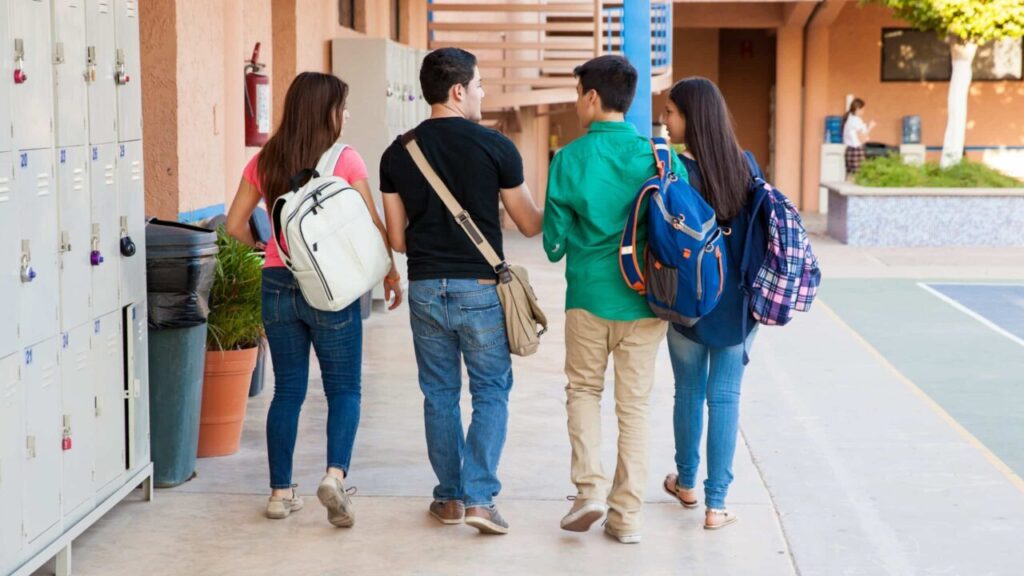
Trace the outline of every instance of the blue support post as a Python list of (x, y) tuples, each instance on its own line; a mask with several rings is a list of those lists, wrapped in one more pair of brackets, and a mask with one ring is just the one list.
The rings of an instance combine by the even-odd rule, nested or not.
[(651, 68), (652, 58), (651, 0), (629, 0), (624, 3), (623, 26), (623, 54), (636, 68), (638, 75), (636, 94), (631, 107), (626, 116), (626, 120), (634, 124), (641, 135), (650, 137), (652, 130)]

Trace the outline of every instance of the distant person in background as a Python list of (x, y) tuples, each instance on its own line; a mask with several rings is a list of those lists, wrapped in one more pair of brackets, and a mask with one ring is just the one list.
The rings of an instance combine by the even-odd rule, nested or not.
[(845, 154), (845, 161), (847, 176), (851, 177), (856, 175), (865, 159), (865, 153), (864, 144), (875, 125), (874, 120), (866, 125), (860, 115), (867, 104), (861, 99), (856, 97), (851, 103), (849, 109), (843, 117), (843, 142), (846, 147)]

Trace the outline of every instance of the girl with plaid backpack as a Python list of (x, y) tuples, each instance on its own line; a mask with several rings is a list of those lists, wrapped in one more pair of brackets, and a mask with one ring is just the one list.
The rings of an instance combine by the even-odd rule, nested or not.
[[(725, 238), (725, 276), (719, 303), (691, 327), (673, 324), (668, 340), (675, 381), (674, 427), (676, 447), (676, 472), (667, 476), (662, 487), (686, 508), (698, 508), (696, 485), (705, 402), (708, 406), (707, 477), (704, 483), (705, 529), (722, 529), (738, 519), (724, 504), (733, 477), (732, 464), (738, 431), (740, 389), (749, 350), (759, 324), (785, 324), (793, 310), (806, 309), (812, 301), (820, 274), (798, 214), (786, 198), (765, 182), (752, 154), (741, 149), (735, 136), (730, 113), (717, 86), (705, 78), (691, 77), (674, 84), (663, 116), (673, 143), (685, 144), (687, 150), (680, 156), (688, 172), (691, 186), (712, 206)], [(805, 263), (809, 269), (804, 280)]]

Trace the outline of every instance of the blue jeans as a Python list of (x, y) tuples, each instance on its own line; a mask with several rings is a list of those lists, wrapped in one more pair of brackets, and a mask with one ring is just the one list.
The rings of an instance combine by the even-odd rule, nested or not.
[[(426, 280), (409, 282), (410, 313), (420, 386), (424, 396), (425, 431), (429, 459), (439, 482), (432, 493), (436, 500), (463, 500), (466, 506), (490, 506), (500, 491), (497, 469), (506, 436), (508, 413), (508, 400), (513, 381), (504, 317), (495, 286), (482, 284), (475, 280)], [(462, 379), (460, 354), (468, 373), (473, 412), (468, 432), (464, 434), (460, 406)]]
[[(668, 332), (668, 343), (675, 380), (674, 424), (678, 483), (685, 488), (694, 488), (700, 460), (700, 447), (703, 425), (705, 400), (708, 406), (707, 477), (705, 484), (705, 503), (708, 508), (724, 509), (729, 487), (733, 479), (732, 466), (737, 441), (741, 384), (745, 367), (743, 363), (743, 344), (721, 348), (710, 348), (692, 341), (671, 328)], [(752, 342), (756, 329), (748, 336), (748, 343)]]
[(292, 486), (292, 464), (300, 411), (307, 392), (311, 343), (319, 361), (325, 394), (328, 402), (327, 435), (327, 467), (335, 467), (348, 472), (360, 416), (362, 341), (362, 320), (359, 300), (341, 311), (333, 312), (316, 310), (307, 304), (291, 272), (284, 267), (264, 268), (262, 286), (262, 315), (271, 355), (275, 380), (274, 394), (267, 418), (267, 440), (271, 485), (275, 490)]

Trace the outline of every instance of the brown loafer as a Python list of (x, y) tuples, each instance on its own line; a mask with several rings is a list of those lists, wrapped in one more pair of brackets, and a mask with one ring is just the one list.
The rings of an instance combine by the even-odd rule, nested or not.
[(463, 502), (458, 500), (440, 501), (435, 500), (430, 505), (429, 509), (430, 515), (437, 519), (441, 523), (445, 525), (453, 525), (462, 523), (464, 518), (465, 510)]

